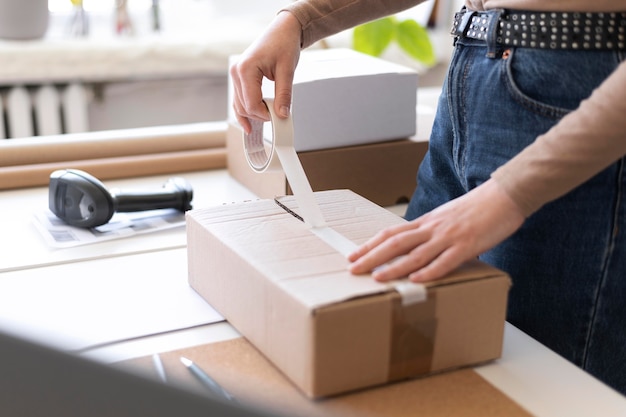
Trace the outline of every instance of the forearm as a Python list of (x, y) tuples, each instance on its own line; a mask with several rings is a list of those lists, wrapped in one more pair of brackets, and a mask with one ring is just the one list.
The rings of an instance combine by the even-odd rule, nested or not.
[(565, 117), (552, 129), (543, 135), (514, 158), (494, 172), (492, 176), (520, 207), (527, 217), (546, 203), (559, 197), (581, 184), (626, 154), (626, 101), (623, 96), (626, 91), (626, 63), (622, 63), (609, 78), (595, 90), (591, 97), (581, 103), (580, 107)]
[(425, 0), (299, 0), (282, 9), (292, 13), (298, 20), (302, 27), (301, 46), (305, 48), (322, 39), (365, 22), (396, 13), (416, 5)]

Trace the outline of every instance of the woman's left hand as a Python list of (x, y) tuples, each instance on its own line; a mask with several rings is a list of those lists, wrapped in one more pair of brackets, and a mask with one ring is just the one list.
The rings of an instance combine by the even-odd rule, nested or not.
[(434, 280), (442, 277), (463, 263), (490, 249), (511, 235), (521, 226), (525, 219), (522, 210), (499, 185), (495, 180), (491, 179), (468, 193), (441, 206), (413, 221), (383, 230), (347, 257), (351, 263), (349, 270), (355, 274), (372, 273), (373, 278), (378, 281), (387, 281), (408, 276), (412, 282), (421, 282)]

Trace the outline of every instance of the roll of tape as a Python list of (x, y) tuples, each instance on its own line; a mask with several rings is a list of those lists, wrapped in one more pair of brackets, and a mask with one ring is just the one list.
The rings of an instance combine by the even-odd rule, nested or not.
[(273, 99), (264, 99), (270, 115), (272, 138), (263, 138), (263, 122), (251, 120), (252, 130), (249, 134), (244, 135), (244, 147), (247, 159), (253, 170), (260, 172), (282, 168), (286, 176), (298, 204), (300, 214), (306, 224), (312, 228), (312, 232), (325, 242), (346, 256), (357, 247), (354, 243), (327, 226), (300, 161), (294, 148), (294, 129), (291, 114), (286, 118), (280, 118), (274, 113)]
[(305, 223), (313, 227), (323, 227), (325, 223), (323, 216), (315, 200), (312, 189), (295, 151), (293, 144), (294, 129), (291, 114), (286, 118), (280, 118), (275, 114), (273, 106), (273, 99), (264, 99), (270, 115), (272, 138), (263, 138), (263, 122), (251, 121), (252, 129), (249, 134), (244, 135), (244, 147), (247, 159), (252, 169), (258, 172), (263, 172), (282, 168), (292, 189)]
[[(356, 244), (331, 228), (327, 226), (320, 208), (317, 203), (311, 186), (294, 148), (294, 128), (291, 115), (286, 118), (280, 118), (274, 113), (274, 99), (265, 98), (264, 102), (269, 111), (272, 134), (272, 138), (264, 138), (263, 121), (250, 120), (252, 128), (250, 134), (244, 134), (244, 148), (248, 162), (252, 169), (258, 173), (274, 170), (283, 170), (290, 185), (299, 208), (300, 214), (306, 224), (311, 227), (311, 232), (334, 249), (345, 256), (357, 249)], [(422, 284), (405, 283), (396, 285), (392, 284), (400, 294), (404, 305), (425, 301), (426, 297), (426, 290)]]
[[(263, 121), (249, 119), (251, 126), (251, 133), (244, 135), (244, 143), (245, 155), (249, 165), (255, 171), (260, 173), (267, 171), (278, 171), (282, 169), (275, 151), (277, 145), (284, 146), (293, 147), (293, 125), (291, 117), (285, 119), (281, 119), (275, 116), (273, 111), (273, 100), (265, 99), (264, 102), (270, 111), (272, 131), (272, 137), (267, 140), (264, 138)], [(268, 100), (272, 103), (268, 106)]]

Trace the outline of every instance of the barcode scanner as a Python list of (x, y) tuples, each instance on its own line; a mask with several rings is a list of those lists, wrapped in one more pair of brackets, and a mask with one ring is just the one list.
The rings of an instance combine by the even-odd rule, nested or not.
[(185, 180), (179, 177), (170, 178), (160, 190), (143, 192), (135, 191), (108, 190), (101, 181), (89, 174), (80, 170), (72, 169), (56, 170), (50, 175), (49, 190), (49, 208), (55, 215), (69, 225), (85, 228), (97, 227), (108, 222), (115, 212), (132, 212), (171, 208), (184, 212), (192, 208), (191, 203), (193, 192), (191, 185)]

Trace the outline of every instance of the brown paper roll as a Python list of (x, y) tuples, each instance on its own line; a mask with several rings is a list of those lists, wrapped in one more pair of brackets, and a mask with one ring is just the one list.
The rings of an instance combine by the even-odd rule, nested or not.
[(88, 160), (99, 158), (108, 158), (150, 154), (167, 153), (225, 147), (226, 127), (226, 122), (209, 122), (193, 124), (92, 132), (84, 133), (33, 137), (0, 141), (0, 167), (42, 164), (55, 162)]
[(49, 182), (49, 176), (54, 170), (71, 168), (84, 170), (102, 180), (107, 179), (196, 171), (211, 169), (218, 169), (226, 167), (226, 153), (225, 148), (216, 148), (185, 151), (117, 157), (43, 163), (4, 167), (0, 167), (0, 189), (10, 189), (37, 186), (46, 186)]

